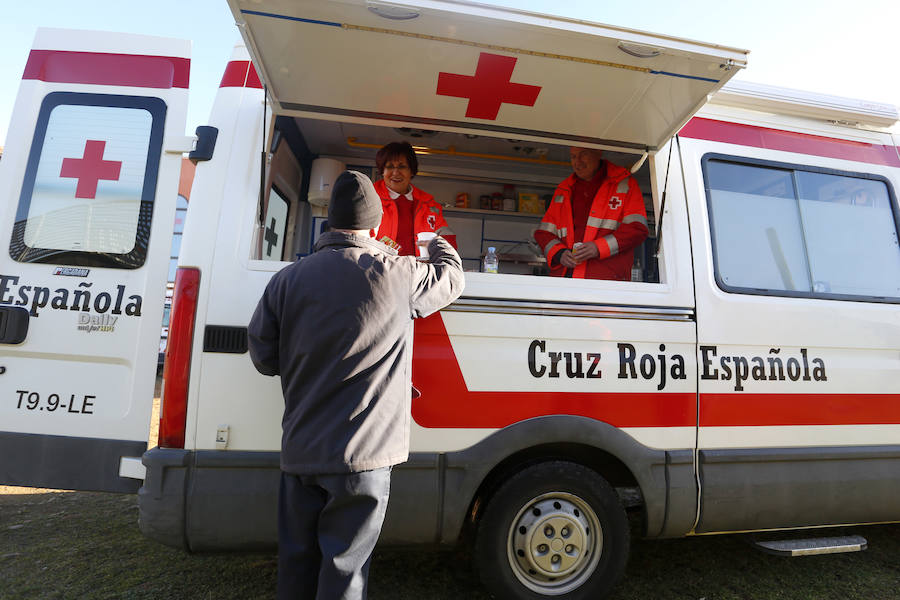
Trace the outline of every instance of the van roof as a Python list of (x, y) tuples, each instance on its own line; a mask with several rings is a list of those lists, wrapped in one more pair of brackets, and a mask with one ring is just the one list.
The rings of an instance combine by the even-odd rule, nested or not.
[(731, 81), (724, 86), (710, 99), (710, 103), (715, 104), (824, 120), (856, 126), (882, 128), (892, 127), (900, 118), (896, 105), (817, 93), (742, 81)]
[(277, 114), (428, 129), (609, 148), (635, 153), (655, 150), (666, 143), (721, 86), (746, 64), (748, 51), (586, 22), (456, 0), (384, 3), (372, 0), (228, 0)]

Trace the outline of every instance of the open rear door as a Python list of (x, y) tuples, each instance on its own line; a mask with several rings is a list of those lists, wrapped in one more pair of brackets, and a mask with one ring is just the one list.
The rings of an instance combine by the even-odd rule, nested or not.
[(139, 460), (147, 444), (181, 154), (167, 151), (167, 144), (183, 145), (189, 78), (189, 41), (96, 32), (40, 29), (22, 78), (0, 167), (0, 231), (5, 249), (0, 255), (0, 484), (112, 491), (137, 491), (142, 473)]
[(746, 64), (747, 51), (618, 28), (459, 1), (385, 2), (358, 0), (228, 0), (277, 112), (317, 118), (366, 121), (519, 139), (551, 139), (563, 143), (613, 148), (639, 153), (656, 151), (685, 124), (706, 99)]

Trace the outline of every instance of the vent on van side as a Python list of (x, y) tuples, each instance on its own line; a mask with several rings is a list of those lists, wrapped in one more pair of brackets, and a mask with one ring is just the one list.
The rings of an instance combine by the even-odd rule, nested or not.
[(207, 325), (204, 332), (203, 352), (232, 353), (240, 354), (248, 351), (248, 336), (246, 327)]

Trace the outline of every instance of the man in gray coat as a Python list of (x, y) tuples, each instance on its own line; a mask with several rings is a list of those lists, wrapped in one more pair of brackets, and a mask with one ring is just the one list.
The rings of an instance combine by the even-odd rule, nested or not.
[(328, 210), (329, 232), (322, 235), (313, 254), (281, 270), (270, 281), (249, 324), (249, 354), (258, 371), (266, 375), (280, 375), (285, 404), (282, 426), (281, 481), (279, 496), (279, 541), (278, 598), (365, 598), (370, 557), (382, 526), (389, 493), (391, 467), (408, 459), (411, 391), (412, 319), (429, 316), (455, 300), (462, 293), (464, 277), (459, 256), (449, 243), (438, 236), (428, 244), (429, 263), (399, 255), (373, 238), (382, 218), (381, 202), (370, 179), (359, 173), (345, 170), (335, 182)]

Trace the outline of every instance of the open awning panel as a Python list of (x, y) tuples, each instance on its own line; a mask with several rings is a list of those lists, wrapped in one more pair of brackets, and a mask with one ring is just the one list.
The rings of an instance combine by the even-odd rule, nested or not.
[(360, 0), (229, 0), (252, 56), (279, 112), (308, 116), (375, 119), (408, 126), (469, 131), (507, 137), (524, 135), (650, 151), (662, 146), (714, 92), (746, 64), (746, 51), (610, 27), (463, 2), (384, 3)]

